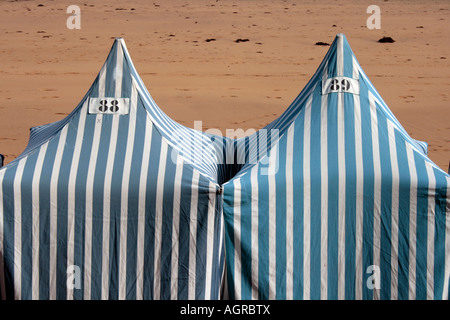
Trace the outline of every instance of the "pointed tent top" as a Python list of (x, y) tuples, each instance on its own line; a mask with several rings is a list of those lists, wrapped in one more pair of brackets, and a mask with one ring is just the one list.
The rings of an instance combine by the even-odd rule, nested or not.
[[(80, 103), (70, 115), (60, 121), (47, 125), (35, 128), (31, 131), (29, 144), (20, 157), (25, 155), (43, 143), (70, 121), (72, 117), (82, 106), (86, 99), (103, 97), (130, 98), (132, 84), (135, 85), (140, 93), (150, 117), (163, 136), (171, 145), (180, 150), (188, 150), (188, 146), (180, 145), (180, 141), (174, 141), (174, 132), (187, 137), (194, 136), (204, 148), (212, 152), (213, 148), (204, 137), (204, 133), (183, 126), (166, 115), (156, 104), (138, 74), (132, 62), (124, 41), (122, 37), (116, 37), (107, 58), (96, 79)], [(304, 107), (307, 100), (312, 94), (316, 95), (343, 92), (358, 94), (360, 83), (364, 82), (366, 87), (381, 103), (380, 107), (384, 112), (408, 138), (426, 154), (426, 144), (413, 140), (400, 125), (362, 70), (351, 49), (344, 34), (338, 33), (322, 62), (314, 75), (288, 109), (277, 119), (265, 127), (265, 129), (278, 129), (280, 138)], [(214, 163), (209, 163), (208, 166), (214, 167)], [(323, 92), (317, 92), (317, 87)]]
[[(251, 141), (257, 141), (256, 137), (262, 133), (267, 134), (273, 130), (278, 130), (277, 137), (281, 138), (294, 123), (299, 115), (304, 111), (306, 105), (315, 101), (321, 101), (321, 97), (329, 96), (328, 103), (337, 103), (336, 94), (352, 94), (359, 97), (358, 101), (365, 107), (369, 108), (372, 103), (384, 118), (391, 122), (404, 138), (414, 146), (416, 150), (426, 156), (427, 152), (427, 143), (411, 138), (407, 132), (393, 114), (360, 66), (344, 34), (338, 33), (335, 37), (329, 49), (315, 73), (300, 93), (283, 114), (265, 127), (266, 132), (259, 131), (247, 138), (240, 138)], [(250, 148), (249, 158), (256, 159), (260, 159), (262, 154), (258, 147)], [(241, 172), (252, 166), (252, 164), (246, 163)], [(278, 142), (277, 138), (276, 141), (271, 141), (270, 145), (274, 145)], [(321, 107), (320, 103), (314, 103), (314, 107)], [(338, 121), (336, 118), (332, 121)]]

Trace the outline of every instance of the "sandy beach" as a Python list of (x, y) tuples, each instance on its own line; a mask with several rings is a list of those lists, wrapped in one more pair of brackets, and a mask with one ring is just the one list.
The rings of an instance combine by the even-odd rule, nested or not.
[[(0, 150), (8, 164), (23, 151), (28, 141), (29, 128), (60, 120), (74, 109), (91, 85), (106, 58), (115, 37), (124, 38), (138, 72), (159, 107), (177, 122), (194, 128), (194, 121), (202, 121), (202, 129), (218, 128), (224, 135), (227, 129), (259, 129), (278, 117), (297, 96), (315, 72), (329, 47), (314, 45), (319, 42), (331, 43), (337, 33), (344, 33), (360, 64), (393, 113), (411, 136), (429, 144), (429, 158), (447, 173), (450, 157), (450, 2), (442, 0), (432, 1), (386, 1), (309, 1), (227, 0), (189, 1), (185, 0), (124, 2), (120, 1), (0, 1)], [(381, 10), (381, 29), (367, 29), (367, 6), (377, 4)], [(70, 5), (78, 5), (81, 11), (81, 29), (68, 29), (66, 23), (70, 15), (66, 11)], [(378, 43), (383, 36), (393, 37), (395, 43)]]

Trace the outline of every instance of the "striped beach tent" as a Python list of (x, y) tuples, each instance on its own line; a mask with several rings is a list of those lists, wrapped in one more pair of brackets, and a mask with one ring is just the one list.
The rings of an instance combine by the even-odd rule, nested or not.
[[(223, 184), (223, 209), (225, 228), (227, 291), (231, 299), (448, 299), (450, 275), (450, 177), (428, 158), (426, 143), (412, 139), (391, 112), (360, 66), (343, 34), (338, 34), (313, 77), (291, 105), (280, 117), (266, 127), (263, 137), (257, 133), (233, 142), (237, 154), (243, 155), (243, 165), (233, 178)], [(250, 145), (253, 139), (258, 147), (239, 150), (241, 146)], [(259, 155), (261, 145), (265, 146), (263, 152)]]
[(122, 39), (116, 39), (108, 57), (89, 91), (70, 115), (60, 121), (32, 129), (28, 146), (20, 156), (0, 170), (0, 297), (4, 299), (400, 299), (448, 299), (450, 269), (450, 177), (429, 160), (426, 154), (427, 145), (410, 137), (393, 115), (360, 67), (344, 36), (340, 34), (336, 38), (314, 76), (291, 105), (278, 119), (251, 135), (238, 139), (210, 134), (182, 126), (165, 115), (153, 100), (136, 71)]
[[(136, 71), (123, 40), (118, 38), (114, 43), (107, 59), (91, 87), (76, 108), (64, 120), (31, 129), (29, 143), (25, 150), (17, 159), (0, 169), (0, 298), (5, 299), (219, 299), (224, 269), (223, 221), (213, 148), (210, 139), (203, 139), (204, 133), (183, 127), (169, 118), (157, 107)], [(201, 161), (194, 161), (193, 154), (202, 154)]]

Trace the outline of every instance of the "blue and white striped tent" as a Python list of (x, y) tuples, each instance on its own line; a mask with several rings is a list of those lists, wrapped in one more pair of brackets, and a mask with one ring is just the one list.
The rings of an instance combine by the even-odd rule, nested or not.
[(136, 71), (122, 39), (116, 39), (108, 58), (89, 91), (72, 113), (61, 121), (32, 129), (28, 146), (20, 156), (0, 170), (0, 294), (3, 299), (281, 299), (448, 299), (450, 271), (450, 177), (426, 157), (426, 144), (411, 139), (389, 110), (360, 67), (343, 35), (338, 35), (315, 75), (284, 114), (263, 129), (245, 138), (232, 139), (201, 132), (180, 125), (165, 115), (154, 102)]
[[(225, 224), (226, 261), (229, 296), (234, 299), (448, 299), (450, 275), (450, 176), (437, 167), (426, 155), (427, 144), (411, 139), (391, 112), (358, 63), (344, 35), (338, 34), (316, 73), (292, 104), (280, 117), (265, 128), (269, 132), (279, 130), (276, 135), (266, 133), (266, 137), (275, 136), (279, 139), (268, 139), (266, 153), (260, 160), (245, 164), (234, 178), (224, 184), (223, 208)], [(256, 136), (249, 136), (247, 141), (256, 140)]]
[[(28, 146), (20, 156), (0, 170), (0, 294), (2, 298), (15, 299), (219, 299), (224, 269), (223, 221), (220, 201), (217, 196), (219, 187), (213, 178), (217, 171), (211, 158), (206, 157), (202, 163), (190, 164), (176, 150), (187, 150), (179, 137), (204, 134), (183, 127), (171, 120), (157, 107), (144, 86), (133, 65), (123, 40), (117, 38), (108, 57), (92, 86), (73, 112), (61, 121), (32, 129)], [(172, 145), (172, 132), (177, 132), (178, 145)], [(205, 144), (204, 152), (213, 151), (211, 146)], [(203, 149), (201, 144), (193, 148)]]

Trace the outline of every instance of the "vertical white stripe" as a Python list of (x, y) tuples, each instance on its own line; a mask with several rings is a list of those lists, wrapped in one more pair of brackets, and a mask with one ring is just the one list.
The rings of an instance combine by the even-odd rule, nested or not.
[(235, 299), (240, 300), (241, 298), (241, 235), (241, 227), (240, 223), (241, 215), (241, 187), (240, 180), (236, 179), (233, 186), (234, 192), (234, 200), (233, 209), (234, 213), (233, 218), (234, 244), (234, 283)]
[(398, 300), (398, 268), (399, 264), (398, 257), (398, 248), (399, 226), (399, 171), (397, 157), (397, 149), (396, 147), (394, 125), (389, 120), (387, 123), (389, 139), (389, 150), (392, 174), (392, 190), (391, 223), (391, 296), (391, 300)]
[(417, 185), (418, 181), (417, 174), (414, 157), (413, 150), (409, 144), (405, 142), (406, 146), (408, 165), (410, 176), (410, 188), (409, 229), (409, 269), (408, 267), (409, 275), (408, 274), (409, 282), (409, 300), (416, 300), (416, 242), (417, 220)]
[(22, 249), (22, 226), (21, 185), (24, 168), (27, 158), (25, 157), (20, 160), (17, 166), (17, 170), (15, 175), (14, 184), (14, 300), (20, 300), (22, 296), (21, 291), (21, 281), (22, 255), (21, 257)]
[(364, 179), (363, 170), (362, 141), (362, 123), (361, 116), (360, 95), (353, 95), (354, 99), (355, 132), (355, 151), (356, 173), (356, 200), (355, 223), (355, 300), (362, 300), (363, 276), (363, 221), (363, 187)]
[[(369, 96), (371, 116), (372, 142), (373, 159), (374, 179), (374, 208), (373, 215), (374, 213), (373, 240), (373, 264), (378, 267), (380, 266), (381, 231), (381, 173), (380, 154), (379, 147), (378, 128), (377, 109), (375, 99), (369, 91)], [(380, 299), (379, 294), (379, 289), (373, 288), (373, 299)]]
[(196, 245), (197, 235), (197, 221), (198, 199), (198, 191), (199, 175), (198, 171), (194, 170), (192, 178), (191, 191), (191, 198), (190, 219), (190, 223), (189, 256), (189, 281), (188, 296), (188, 300), (192, 300), (196, 298), (195, 296), (196, 274), (196, 265), (197, 249)]
[(101, 294), (102, 300), (107, 300), (109, 296), (109, 271), (110, 263), (109, 259), (110, 243), (110, 220), (111, 192), (112, 180), (115, 156), (118, 137), (119, 117), (113, 117), (112, 124), (110, 142), (106, 162), (103, 203), (102, 249), (103, 254), (102, 257), (102, 292)]
[(276, 280), (277, 276), (276, 261), (276, 239), (277, 241), (276, 232), (277, 234), (276, 225), (276, 183), (275, 178), (277, 162), (278, 144), (274, 145), (270, 151), (268, 177), (269, 197), (269, 235), (268, 233), (269, 241), (269, 300), (276, 300)]
[[(95, 170), (95, 167), (97, 160), (99, 141), (103, 116), (99, 114), (96, 117), (94, 127), (95, 125), (93, 140), (87, 177), (86, 186), (85, 233), (84, 267), (84, 299), (91, 299), (91, 272), (92, 238), (92, 228), (93, 194), (93, 186)], [(98, 81), (99, 88), (98, 97), (103, 97), (105, 94), (105, 82), (107, 67), (106, 61), (99, 74), (99, 83)], [(56, 207), (54, 212), (56, 220), (57, 211)], [(56, 250), (55, 252), (55, 268), (56, 266)], [(55, 189), (55, 200), (57, 196), (57, 192)], [(60, 171), (58, 167), (58, 171), (55, 174)], [(60, 144), (58, 148), (59, 151)]]
[(321, 179), (321, 215), (320, 219), (321, 229), (321, 245), (320, 249), (321, 255), (321, 261), (320, 265), (321, 271), (321, 299), (327, 299), (328, 295), (328, 258), (327, 260), (328, 254), (328, 145), (327, 141), (328, 129), (327, 125), (328, 119), (328, 95), (322, 95), (321, 103), (320, 146), (320, 157)]
[(252, 296), (253, 301), (258, 299), (259, 281), (259, 273), (258, 269), (259, 263), (259, 246), (258, 244), (259, 240), (258, 231), (259, 226), (258, 193), (258, 170), (259, 166), (254, 166), (251, 170), (251, 204), (252, 208), (251, 221), (251, 241), (252, 245), (251, 264)]
[(210, 196), (208, 206), (207, 238), (206, 247), (207, 245), (206, 252), (205, 289), (205, 300), (211, 300), (211, 293), (213, 268), (213, 259), (214, 255), (213, 251), (214, 241), (215, 214), (216, 194), (216, 184), (210, 182), (209, 188), (209, 192)]
[(50, 230), (49, 235), (50, 239), (49, 256), (49, 300), (56, 300), (56, 275), (57, 271), (56, 267), (57, 263), (57, 231), (58, 201), (57, 197), (58, 191), (58, 182), (62, 159), (66, 142), (68, 128), (68, 124), (61, 130), (58, 144), (51, 176), (50, 185), (50, 209), (49, 226)]
[[(103, 250), (102, 263), (102, 299), (104, 300), (108, 299), (109, 293), (109, 271), (110, 229), (111, 183), (112, 179), (116, 149), (119, 123), (119, 117), (113, 117), (110, 142), (106, 167), (105, 174), (103, 209), (103, 233), (102, 246)], [(124, 44), (121, 39), (117, 45), (117, 57), (114, 72), (114, 80), (116, 81), (115, 92), (115, 97), (121, 97), (123, 65), (123, 50), (122, 48)], [(104, 92), (105, 89), (100, 88), (101, 92)], [(132, 87), (135, 87), (134, 82)]]
[(85, 221), (85, 229), (84, 274), (84, 299), (86, 300), (91, 299), (91, 269), (92, 247), (92, 231), (93, 209), (93, 199), (94, 189), (93, 187), (94, 183), (95, 169), (97, 162), (98, 152), (103, 116), (102, 114), (97, 114), (95, 119), (93, 140), (87, 175), (86, 188), (86, 198)]
[(287, 142), (286, 165), (286, 299), (290, 300), (294, 299), (293, 289), (294, 291), (294, 265), (293, 261), (294, 253), (294, 217), (293, 204), (294, 200), (293, 185), (293, 165), (294, 143), (294, 125), (289, 127), (287, 134)]
[(114, 70), (115, 90), (115, 97), (121, 97), (122, 91), (123, 66), (123, 61), (124, 59), (122, 45), (123, 40), (119, 40), (117, 43), (117, 56), (116, 65)]
[(353, 55), (352, 60), (352, 68), (353, 72), (352, 75), (353, 79), (359, 79), (359, 71), (358, 64), (355, 57)]
[(99, 83), (98, 81), (99, 88), (98, 97), (104, 97), (105, 95), (105, 83), (107, 67), (106, 61), (105, 63), (101, 70), (100, 69), (99, 78)]
[(344, 126), (345, 116), (344, 93), (338, 93), (337, 127), (338, 133), (338, 164), (339, 176), (338, 209), (338, 299), (345, 299), (345, 227), (346, 199), (346, 186), (345, 151), (345, 124)]
[(303, 167), (304, 187), (303, 200), (304, 198), (304, 215), (303, 219), (304, 224), (303, 227), (304, 231), (303, 238), (303, 283), (304, 281), (303, 290), (304, 290), (303, 295), (304, 300), (310, 300), (310, 226), (310, 220), (311, 214), (310, 210), (311, 202), (311, 193), (310, 186), (311, 188), (310, 167), (310, 140), (311, 118), (311, 113), (312, 95), (308, 100), (305, 107), (303, 151), (304, 157)]
[(181, 192), (182, 184), (183, 162), (182, 157), (177, 157), (176, 170), (174, 182), (174, 198), (173, 202), (172, 243), (171, 276), (171, 299), (174, 300), (178, 299), (178, 284), (179, 272), (178, 268), (179, 256), (179, 246), (180, 240), (179, 236), (180, 222), (180, 216)]
[[(268, 158), (264, 156), (266, 155), (268, 150), (267, 137), (267, 130), (259, 130), (257, 133), (259, 138), (258, 143), (259, 143), (257, 148), (256, 149), (259, 159), (260, 162), (267, 165), (268, 163)], [(264, 172), (265, 168), (260, 169), (264, 171), (261, 172)]]
[(342, 34), (338, 34), (337, 37), (337, 43), (336, 60), (337, 58), (336, 65), (336, 76), (344, 76), (344, 57), (343, 48), (343, 36)]
[(118, 296), (119, 300), (126, 299), (126, 277), (127, 271), (126, 267), (127, 263), (127, 234), (128, 212), (128, 200), (131, 166), (134, 147), (134, 143), (136, 127), (137, 98), (137, 93), (135, 85), (132, 85), (130, 107), (128, 132), (126, 149), (125, 153), (124, 166), (122, 178), (121, 203), (121, 218), (120, 229), (119, 252), (119, 291)]
[(141, 300), (145, 297), (143, 295), (144, 285), (144, 264), (145, 246), (144, 239), (145, 233), (146, 205), (147, 183), (147, 179), (150, 162), (150, 158), (152, 135), (152, 123), (148, 117), (146, 117), (146, 125), (144, 143), (144, 148), (142, 156), (139, 190), (138, 211), (137, 243), (137, 260), (136, 262), (137, 266), (136, 275), (136, 296), (137, 300)]
[(48, 142), (41, 146), (39, 152), (33, 176), (32, 185), (32, 254), (32, 277), (31, 282), (32, 299), (35, 300), (39, 299), (39, 264), (40, 230), (39, 232), (40, 224), (40, 209), (39, 211), (40, 204), (39, 197), (40, 191), (39, 187), (43, 164), (48, 145)]
[(160, 153), (160, 157), (158, 173), (157, 186), (156, 199), (155, 222), (154, 255), (154, 299), (159, 301), (161, 290), (161, 263), (162, 243), (163, 207), (163, 199), (164, 183), (166, 166), (168, 147), (167, 143), (163, 140), (162, 140)]
[[(68, 183), (68, 206), (67, 229), (67, 263), (66, 267), (68, 268), (74, 265), (75, 218), (75, 201), (76, 181), (79, 162), (83, 140), (86, 116), (87, 112), (88, 100), (86, 100), (83, 106), (80, 110), (79, 119), (76, 138)], [(67, 285), (67, 300), (73, 300), (73, 287)]]
[(428, 180), (428, 203), (427, 210), (428, 208), (427, 219), (427, 268), (426, 266), (427, 274), (427, 300), (434, 300), (434, 249), (435, 227), (435, 204), (436, 186), (436, 182), (434, 174), (432, 165), (427, 161), (425, 161), (426, 168)]
[[(94, 191), (93, 189), (95, 169), (97, 162), (98, 152), (103, 118), (103, 114), (97, 114), (95, 121), (95, 125), (92, 148), (89, 164), (86, 186), (86, 196), (85, 241), (85, 257), (84, 280), (84, 299), (91, 299), (91, 266), (92, 244), (92, 227), (93, 195)], [(102, 98), (105, 94), (105, 86), (107, 66), (106, 62), (99, 74), (99, 89), (98, 96)]]
[[(0, 252), (4, 253), (4, 219), (3, 196), (3, 180), (6, 169), (2, 170), (0, 170)], [(2, 300), (6, 300), (5, 274), (4, 273), (4, 260), (3, 256), (0, 260), (0, 299)]]

